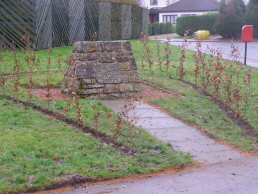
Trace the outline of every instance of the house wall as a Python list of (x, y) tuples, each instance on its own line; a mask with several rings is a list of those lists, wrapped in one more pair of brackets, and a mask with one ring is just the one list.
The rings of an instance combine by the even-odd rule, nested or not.
[[(159, 13), (159, 23), (163, 23), (164, 21), (163, 22), (163, 17), (164, 15), (169, 16), (176, 16), (175, 18), (179, 17), (183, 15), (200, 15), (210, 13), (217, 13), (217, 11), (213, 11), (213, 12), (208, 11), (206, 12), (178, 12), (170, 13), (172, 12)], [(172, 24), (176, 24), (176, 18), (174, 23), (173, 21)]]
[[(165, 7), (169, 5), (178, 1), (180, 0), (141, 0), (140, 2), (141, 6), (149, 9), (157, 7)], [(152, 1), (152, 5), (151, 3)], [(156, 5), (155, 3), (156, 1)]]

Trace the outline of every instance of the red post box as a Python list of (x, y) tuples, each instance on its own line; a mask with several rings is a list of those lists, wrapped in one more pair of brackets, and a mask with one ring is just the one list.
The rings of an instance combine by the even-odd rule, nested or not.
[(242, 42), (252, 42), (253, 36), (253, 25), (246, 25), (242, 27), (242, 36), (241, 38)]

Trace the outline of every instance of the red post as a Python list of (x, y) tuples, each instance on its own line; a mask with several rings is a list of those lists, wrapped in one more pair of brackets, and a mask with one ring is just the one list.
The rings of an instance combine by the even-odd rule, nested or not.
[(253, 25), (246, 25), (242, 27), (242, 37), (241, 35), (242, 42), (252, 42), (253, 36)]
[(245, 53), (244, 64), (246, 65), (247, 48), (247, 42), (252, 42), (253, 38), (253, 25), (246, 25), (242, 27), (242, 34), (241, 38), (242, 42), (245, 42)]

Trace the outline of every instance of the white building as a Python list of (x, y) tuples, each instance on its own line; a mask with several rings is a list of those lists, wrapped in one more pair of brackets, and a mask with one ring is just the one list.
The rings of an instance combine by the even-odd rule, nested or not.
[(157, 22), (162, 23), (171, 22), (172, 24), (176, 24), (176, 20), (178, 16), (179, 17), (183, 15), (200, 15), (208, 13), (214, 13), (218, 12), (219, 6), (219, 2), (216, 0), (179, 0), (165, 7), (153, 7), (150, 9), (149, 20), (150, 23)]
[(178, 1), (180, 0), (138, 0), (139, 3), (141, 7), (144, 7), (149, 9), (154, 8), (163, 8), (169, 5)]

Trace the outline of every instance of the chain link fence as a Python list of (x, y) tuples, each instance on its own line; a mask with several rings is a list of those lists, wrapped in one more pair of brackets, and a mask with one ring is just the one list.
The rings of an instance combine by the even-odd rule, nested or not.
[(149, 10), (135, 5), (123, 4), (90, 0), (4, 0), (0, 0), (0, 44), (2, 48), (17, 48), (22, 49), (27, 46), (24, 40), (26, 37), (30, 37), (31, 47), (36, 50), (46, 49), (50, 47), (56, 47), (70, 45), (74, 42), (79, 41), (101, 40), (102, 41), (129, 39), (136, 39), (140, 37), (140, 32), (148, 33), (148, 20)]

